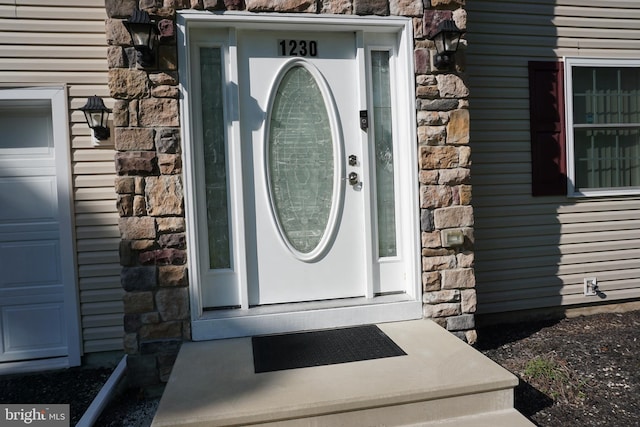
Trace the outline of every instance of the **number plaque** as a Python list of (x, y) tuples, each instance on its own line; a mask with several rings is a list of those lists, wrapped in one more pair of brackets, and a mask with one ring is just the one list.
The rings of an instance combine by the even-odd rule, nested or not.
[(315, 40), (301, 40), (287, 39), (285, 40), (278, 40), (278, 55), (283, 56), (315, 57), (318, 55), (318, 42)]

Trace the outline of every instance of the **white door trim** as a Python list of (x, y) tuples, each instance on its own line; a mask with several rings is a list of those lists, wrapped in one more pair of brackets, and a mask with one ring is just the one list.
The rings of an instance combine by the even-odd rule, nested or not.
[(0, 100), (47, 100), (51, 102), (51, 108), (58, 203), (61, 273), (64, 286), (65, 323), (67, 336), (68, 356), (55, 358), (48, 361), (30, 361), (9, 363), (4, 366), (0, 364), (0, 372), (22, 371), (64, 364), (68, 366), (77, 366), (81, 364), (81, 354), (80, 315), (76, 268), (74, 239), (73, 202), (71, 168), (68, 106), (67, 102), (68, 98), (66, 85), (53, 87), (37, 87), (6, 89), (0, 89)]
[[(190, 10), (179, 12), (177, 18), (180, 82), (183, 100), (181, 107), (185, 181), (185, 206), (189, 257), (192, 333), (193, 340), (212, 339), (370, 323), (414, 319), (422, 317), (420, 262), (420, 236), (418, 222), (417, 157), (415, 111), (412, 20), (400, 17), (372, 17), (292, 14), (254, 14), (243, 12), (216, 13)], [(400, 97), (396, 105), (403, 109), (398, 114), (397, 138), (406, 143), (400, 144), (399, 153), (403, 167), (397, 184), (403, 193), (403, 204), (401, 221), (404, 244), (402, 249), (408, 266), (405, 294), (371, 297), (369, 290), (365, 299), (355, 299), (350, 303), (336, 302), (283, 304), (275, 308), (249, 307), (247, 293), (250, 278), (247, 273), (245, 239), (245, 216), (242, 175), (242, 154), (240, 150), (240, 131), (236, 32), (244, 29), (273, 29), (289, 31), (354, 31), (357, 35), (357, 56), (361, 72), (366, 68), (364, 39), (367, 33), (398, 34), (397, 91)], [(239, 303), (237, 308), (203, 311), (203, 285), (200, 278), (204, 269), (201, 236), (207, 236), (199, 226), (196, 198), (198, 192), (196, 172), (200, 154), (196, 152), (200, 120), (197, 108), (199, 96), (193, 88), (198, 79), (194, 67), (198, 64), (195, 52), (197, 46), (220, 47), (225, 54), (224, 71), (224, 106), (227, 119), (228, 157), (231, 220), (232, 256), (239, 289)], [(365, 104), (366, 89), (362, 86), (360, 103)], [(369, 247), (364, 255), (372, 259), (374, 251)], [(222, 37), (217, 39), (206, 36), (214, 32)]]

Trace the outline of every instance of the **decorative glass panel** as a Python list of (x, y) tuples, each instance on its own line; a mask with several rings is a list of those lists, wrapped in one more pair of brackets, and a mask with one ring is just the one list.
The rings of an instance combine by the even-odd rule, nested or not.
[(389, 51), (371, 51), (373, 102), (373, 113), (375, 150), (376, 186), (379, 257), (397, 256), (394, 181), (394, 168), (391, 94), (389, 64)]
[(204, 152), (206, 201), (210, 269), (223, 269), (231, 267), (231, 253), (230, 249), (227, 174), (224, 115), (223, 105), (224, 101), (222, 87), (223, 82), (222, 69), (222, 54), (220, 48), (200, 48), (202, 112), (202, 128)]
[(291, 246), (297, 251), (304, 254), (312, 252), (319, 244), (327, 228), (333, 200), (334, 164), (333, 148), (334, 144), (327, 107), (320, 89), (313, 75), (304, 66), (294, 66), (285, 73), (274, 96), (269, 121), (268, 154), (269, 184), (273, 207), (281, 230)]

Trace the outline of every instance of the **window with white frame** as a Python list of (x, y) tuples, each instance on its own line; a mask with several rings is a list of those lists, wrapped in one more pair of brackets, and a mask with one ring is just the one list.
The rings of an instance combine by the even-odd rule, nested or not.
[(640, 60), (615, 60), (572, 58), (565, 59), (567, 113), (566, 118), (567, 128), (569, 191), (570, 195), (581, 196), (640, 194)]

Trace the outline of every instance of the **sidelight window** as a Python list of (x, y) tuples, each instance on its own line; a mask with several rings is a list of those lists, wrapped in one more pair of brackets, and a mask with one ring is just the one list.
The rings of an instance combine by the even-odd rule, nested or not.
[(394, 163), (391, 86), (390, 75), (390, 51), (371, 51), (372, 94), (375, 154), (376, 199), (377, 211), (378, 247), (379, 257), (397, 256), (396, 235), (394, 172)]
[(208, 48), (200, 48), (201, 94), (203, 151), (205, 175), (206, 202), (209, 250), (209, 263), (211, 269), (226, 269), (231, 268), (230, 232), (230, 224), (228, 202), (228, 193), (224, 111), (223, 107), (224, 101), (222, 86), (223, 79), (222, 72), (222, 53), (220, 48)]

